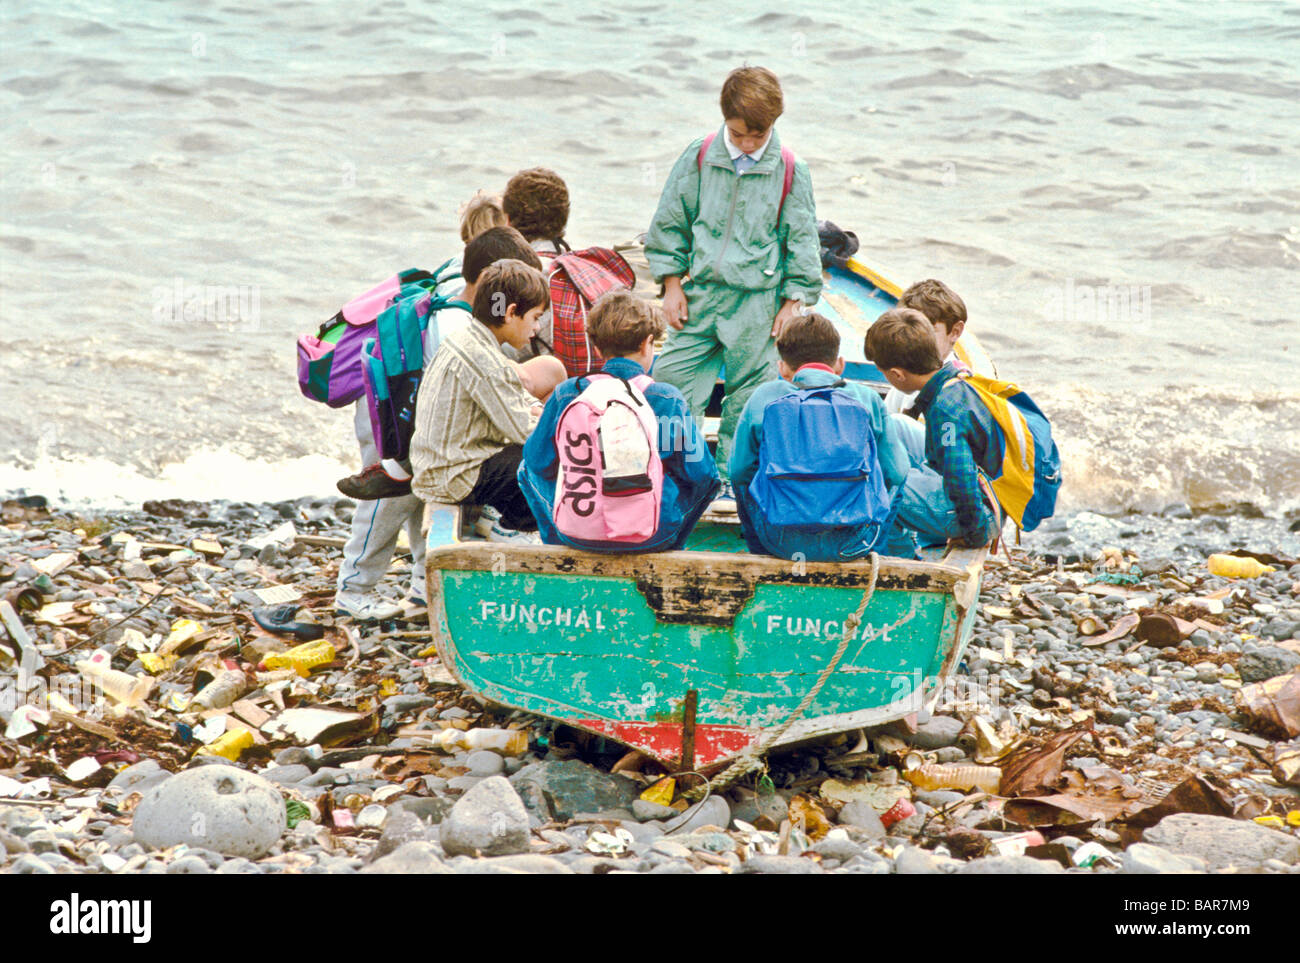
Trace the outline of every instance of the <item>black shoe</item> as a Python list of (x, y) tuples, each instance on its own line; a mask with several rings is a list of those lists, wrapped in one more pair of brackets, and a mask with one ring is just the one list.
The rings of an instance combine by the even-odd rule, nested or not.
[(256, 623), (266, 631), (288, 635), (304, 641), (311, 641), (322, 638), (324, 634), (324, 627), (319, 624), (295, 621), (294, 617), (301, 606), (290, 603), (274, 607), (254, 608), (251, 614)]
[(339, 480), (336, 484), (338, 490), (349, 497), (359, 500), (373, 500), (391, 497), (398, 497), (411, 494), (410, 479), (400, 481), (393, 478), (384, 471), (381, 465), (377, 463), (366, 468), (358, 474)]

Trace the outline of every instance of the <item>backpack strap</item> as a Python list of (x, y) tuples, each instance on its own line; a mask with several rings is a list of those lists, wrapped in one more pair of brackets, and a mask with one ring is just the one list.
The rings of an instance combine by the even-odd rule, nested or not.
[(785, 201), (791, 191), (795, 169), (795, 155), (791, 149), (783, 145), (781, 152), (784, 169), (782, 192), (778, 208), (778, 224), (779, 224)]
[(702, 172), (703, 164), (706, 153), (716, 137), (716, 131), (707, 134), (704, 138), (698, 152), (697, 159), (697, 169)]
[[(778, 207), (778, 224), (781, 217), (785, 201), (791, 191), (794, 177), (796, 159), (792, 149), (783, 145), (781, 149), (781, 158), (784, 166), (782, 192)], [(716, 131), (708, 134), (704, 137), (697, 155), (697, 169), (702, 173), (704, 158), (710, 146), (716, 138)]]

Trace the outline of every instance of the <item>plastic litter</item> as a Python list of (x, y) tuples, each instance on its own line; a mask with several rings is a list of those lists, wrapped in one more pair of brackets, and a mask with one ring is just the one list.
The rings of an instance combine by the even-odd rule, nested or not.
[(236, 669), (227, 669), (218, 673), (215, 678), (200, 690), (194, 697), (191, 703), (193, 707), (204, 708), (226, 708), (241, 697), (248, 690), (248, 680), (243, 671)]
[(243, 728), (238, 728), (226, 732), (214, 741), (197, 750), (196, 755), (215, 755), (237, 762), (243, 752), (254, 744), (254, 736), (250, 730)]
[(896, 823), (906, 819), (916, 814), (916, 809), (908, 798), (900, 798), (888, 809), (880, 815), (881, 824), (887, 829)]
[(432, 747), (445, 752), (486, 749), (494, 751), (506, 756), (519, 756), (528, 751), (528, 733), (522, 730), (482, 729), (458, 730), (453, 728), (437, 732), (415, 731), (406, 733), (421, 741), (428, 740)]
[(263, 660), (262, 668), (269, 670), (284, 669), (292, 669), (304, 678), (309, 676), (311, 669), (333, 662), (338, 657), (334, 647), (329, 641), (321, 640), (301, 644), (281, 653), (276, 653), (268, 656)]
[(641, 793), (639, 798), (644, 801), (666, 806), (671, 805), (675, 794), (676, 780), (671, 777), (664, 777), (656, 782)]
[(1231, 578), (1255, 578), (1265, 574), (1273, 573), (1276, 569), (1270, 566), (1265, 565), (1253, 558), (1224, 554), (1212, 554), (1207, 561), (1207, 566), (1211, 574), (1222, 577)]
[(978, 790), (994, 795), (998, 793), (1002, 772), (998, 767), (966, 764), (945, 764), (927, 763), (916, 765), (913, 759), (909, 756), (915, 767), (906, 770), (902, 777), (917, 788), (924, 790), (954, 789), (963, 791)]
[(100, 687), (103, 692), (124, 708), (133, 708), (142, 706), (156, 683), (152, 677), (138, 677), (110, 668), (106, 661), (78, 660), (75, 664), (82, 675)]

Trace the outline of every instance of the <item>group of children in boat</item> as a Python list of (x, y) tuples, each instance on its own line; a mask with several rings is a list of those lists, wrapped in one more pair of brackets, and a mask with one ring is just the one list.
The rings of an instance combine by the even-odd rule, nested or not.
[[(765, 68), (732, 70), (721, 89), (722, 131), (691, 143), (674, 165), (647, 234), (645, 253), (655, 280), (663, 286), (662, 309), (629, 290), (612, 290), (590, 306), (585, 332), (605, 362), (599, 372), (572, 378), (537, 338), (550, 302), (543, 258), (562, 252), (569, 197), (560, 178), (540, 168), (515, 175), (501, 198), (478, 194), (462, 213), (462, 291), (431, 320), (407, 463), (381, 462), (360, 410), (356, 428), (366, 469), (339, 486), (360, 500), (339, 578), (338, 609), (360, 619), (396, 614), (367, 594), (386, 568), (400, 527), (407, 526), (413, 552), (412, 597), (424, 600), (422, 516), (477, 511), (476, 532), (493, 541), (567, 545), (595, 551), (659, 551), (680, 548), (705, 511), (736, 514), (750, 551), (809, 561), (853, 560), (874, 552), (914, 558), (919, 544), (985, 545), (1001, 531), (1002, 507), (989, 479), (1006, 474), (1006, 422), (966, 384), (969, 374), (952, 350), (967, 321), (962, 299), (938, 280), (915, 283), (865, 334), (865, 353), (894, 388), (885, 399), (865, 384), (845, 381), (838, 327), (811, 309), (821, 291), (823, 269), (808, 166), (781, 145), (773, 125), (784, 109), (779, 80)], [(714, 460), (702, 435), (703, 412), (721, 376), (725, 392)]]

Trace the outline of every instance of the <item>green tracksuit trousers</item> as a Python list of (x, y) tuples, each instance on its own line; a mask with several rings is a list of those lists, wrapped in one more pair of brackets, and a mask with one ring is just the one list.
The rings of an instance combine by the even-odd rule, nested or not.
[(670, 329), (663, 349), (651, 371), (655, 380), (678, 387), (694, 415), (700, 422), (719, 375), (725, 370), (724, 398), (716, 459), (720, 475), (726, 480), (736, 427), (746, 402), (757, 386), (780, 376), (777, 369), (778, 353), (770, 331), (782, 300), (779, 289), (749, 290), (719, 284), (697, 283), (689, 279), (682, 285), (688, 301), (688, 320), (681, 330)]

